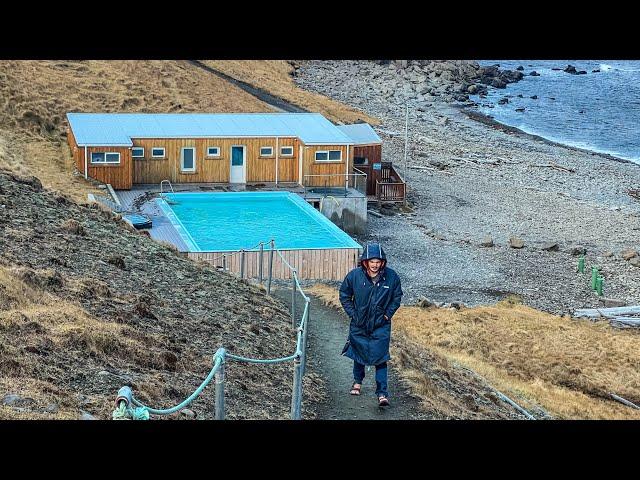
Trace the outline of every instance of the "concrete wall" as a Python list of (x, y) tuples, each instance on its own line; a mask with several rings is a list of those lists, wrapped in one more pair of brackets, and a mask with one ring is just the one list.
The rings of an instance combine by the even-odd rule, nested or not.
[(326, 197), (322, 200), (320, 211), (335, 224), (347, 232), (353, 234), (362, 234), (366, 233), (367, 217), (367, 198), (363, 196), (361, 197)]

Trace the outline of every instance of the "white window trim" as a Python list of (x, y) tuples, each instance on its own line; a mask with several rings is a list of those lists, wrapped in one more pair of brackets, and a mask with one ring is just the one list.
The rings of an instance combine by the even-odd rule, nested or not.
[[(166, 154), (166, 150), (165, 147), (152, 147), (151, 151), (152, 153), (152, 158), (165, 158)], [(160, 150), (158, 149), (162, 149), (162, 155), (154, 155), (154, 150)]]
[[(261, 146), (260, 149), (260, 157), (269, 158), (273, 157), (274, 155), (274, 148), (271, 146)], [(268, 148), (269, 148), (271, 152), (271, 153), (267, 155), (262, 153), (262, 150)]]
[[(192, 173), (196, 171), (196, 151), (195, 147), (182, 147), (181, 149), (180, 162), (180, 170), (181, 172), (185, 172)], [(184, 152), (187, 148), (193, 151), (193, 167), (188, 169), (184, 169)]]
[[(207, 157), (212, 158), (216, 158), (221, 156), (221, 148), (218, 146), (210, 146), (212, 147), (207, 147)], [(209, 153), (209, 150), (213, 148), (216, 148), (217, 150), (217, 154), (213, 155)]]
[[(281, 147), (280, 148), (280, 156), (285, 157), (293, 157), (294, 155), (294, 146), (283, 146)], [(291, 153), (289, 154), (287, 154), (283, 153), (283, 149), (285, 149), (286, 148), (291, 149)]]
[[(121, 162), (121, 157), (119, 152), (110, 152), (107, 151), (103, 152), (91, 152), (91, 164), (102, 165), (111, 165), (120, 164)], [(116, 162), (111, 161), (109, 162), (106, 161), (107, 154), (111, 154), (118, 155), (118, 161)], [(93, 156), (94, 154), (98, 154), (100, 153), (104, 154), (105, 161), (95, 161), (93, 160)]]
[[(144, 147), (132, 147), (132, 158), (144, 158), (145, 154), (145, 152)], [(142, 149), (142, 155), (138, 155), (138, 156), (133, 155), (133, 150), (136, 149)]]
[[(315, 152), (314, 156), (314, 160), (315, 162), (328, 163), (342, 163), (342, 150), (319, 150)], [(340, 152), (340, 159), (338, 160), (333, 159), (329, 159), (329, 152), (331, 151), (336, 151)], [(317, 159), (317, 154), (319, 153), (326, 153), (327, 155), (327, 159), (325, 160), (321, 160)]]

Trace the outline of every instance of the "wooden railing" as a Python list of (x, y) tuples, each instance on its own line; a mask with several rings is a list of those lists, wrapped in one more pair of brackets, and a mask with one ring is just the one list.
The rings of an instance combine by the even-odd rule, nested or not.
[(383, 174), (381, 179), (376, 180), (376, 198), (379, 203), (386, 202), (404, 202), (406, 195), (406, 184), (402, 177), (397, 173), (392, 165), (385, 165)]

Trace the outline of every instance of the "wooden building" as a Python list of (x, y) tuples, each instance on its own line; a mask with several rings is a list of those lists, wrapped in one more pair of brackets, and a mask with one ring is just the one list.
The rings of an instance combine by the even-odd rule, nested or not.
[(166, 179), (174, 183), (290, 183), (308, 186), (346, 186), (353, 172), (354, 158), (367, 148), (381, 149), (381, 145), (357, 145), (352, 137), (317, 113), (250, 113), (220, 114), (190, 113), (176, 114), (68, 113), (68, 141), (77, 168), (83, 175), (111, 185), (116, 189), (130, 189), (133, 184), (156, 184)]

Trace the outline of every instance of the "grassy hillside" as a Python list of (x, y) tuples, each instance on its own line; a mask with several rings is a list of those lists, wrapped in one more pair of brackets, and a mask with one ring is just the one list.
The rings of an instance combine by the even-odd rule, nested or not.
[[(433, 353), (442, 369), (457, 363), (483, 376), (495, 387), (528, 409), (540, 405), (557, 419), (640, 419), (640, 412), (625, 406), (611, 399), (608, 393), (615, 393), (635, 403), (640, 403), (640, 339), (637, 332), (613, 329), (605, 322), (598, 323), (547, 314), (512, 301), (503, 301), (498, 304), (458, 310), (432, 307), (425, 309), (415, 306), (402, 306), (398, 311), (392, 324), (395, 347), (402, 363), (406, 363), (403, 373), (412, 384), (415, 392), (423, 398), (426, 406), (431, 406), (438, 395), (433, 382), (421, 367), (410, 361), (402, 362), (403, 357), (412, 357), (417, 347)], [(319, 295), (328, 303), (340, 309), (337, 291), (325, 286), (317, 286), (310, 290)]]
[(345, 105), (314, 92), (305, 91), (297, 86), (292, 79), (292, 75), (295, 69), (290, 62), (283, 60), (202, 60), (203, 63), (234, 78), (266, 91), (272, 94), (307, 110), (321, 113), (334, 122), (353, 123), (364, 121), (373, 125), (379, 124), (379, 120), (366, 113)]
[[(253, 112), (274, 111), (271, 107), (227, 82), (186, 62), (178, 61), (0, 61), (0, 165), (21, 174), (38, 176), (45, 186), (62, 191), (78, 201), (86, 201), (86, 194), (95, 190), (91, 183), (72, 176), (73, 165), (66, 142), (66, 112)], [(7, 149), (9, 143), (15, 148)]]

